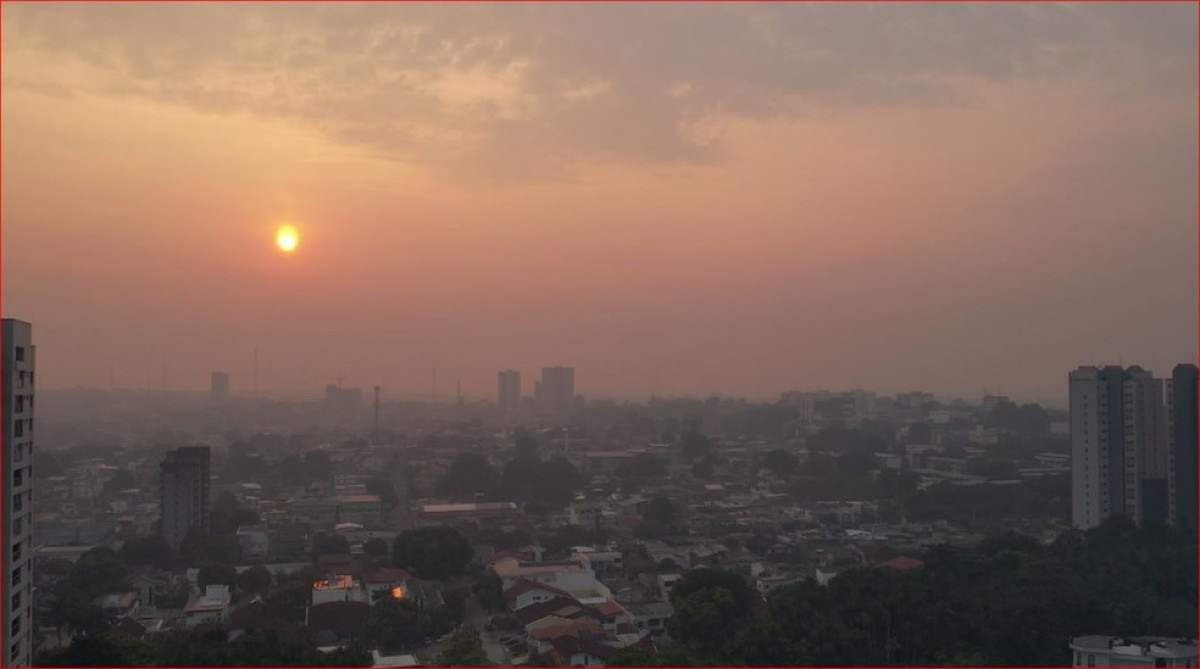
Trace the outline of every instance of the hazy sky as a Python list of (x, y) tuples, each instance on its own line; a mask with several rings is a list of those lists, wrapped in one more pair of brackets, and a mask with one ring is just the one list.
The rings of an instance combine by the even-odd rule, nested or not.
[[(575, 365), (579, 392), (592, 396), (719, 392), (764, 397), (789, 389), (864, 387), (889, 392), (916, 389), (975, 396), (986, 388), (1024, 397), (1061, 398), (1069, 369), (1088, 360), (1138, 362), (1163, 375), (1177, 361), (1194, 359), (1196, 338), (1197, 10), (1194, 4), (485, 5), (3, 4), (3, 311), (34, 323), (42, 386), (116, 386), (158, 385), (164, 359), (170, 388), (206, 388), (210, 369), (230, 370), (235, 391), (248, 389), (256, 346), (264, 390), (313, 392), (341, 375), (347, 385), (384, 385), (386, 394), (427, 393), (436, 366), (442, 392), (494, 395), (497, 369), (520, 368), (527, 393), (541, 365)], [(287, 256), (273, 246), (273, 230), (285, 221), (300, 229), (300, 249)]]

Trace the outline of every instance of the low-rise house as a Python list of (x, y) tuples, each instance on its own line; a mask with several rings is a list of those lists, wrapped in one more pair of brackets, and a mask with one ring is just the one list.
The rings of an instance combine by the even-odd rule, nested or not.
[(665, 601), (669, 601), (669, 596), (671, 588), (683, 577), (678, 573), (669, 573), (667, 574), (658, 574), (656, 578), (657, 589), (659, 598)]
[(1105, 667), (1110, 666), (1133, 667), (1196, 667), (1198, 658), (1196, 639), (1183, 639), (1171, 637), (1130, 637), (1126, 638), (1101, 635), (1089, 635), (1072, 638), (1070, 645), (1073, 656), (1072, 667)]
[(368, 603), (373, 603), (386, 592), (396, 599), (404, 599), (413, 597), (412, 588), (409, 583), (413, 577), (405, 570), (398, 568), (380, 568), (366, 575), (363, 579), (363, 585), (366, 591)]
[(634, 629), (634, 622), (632, 614), (617, 601), (610, 599), (590, 607), (600, 615), (600, 622), (605, 632), (611, 635), (632, 633)]
[(367, 593), (351, 575), (340, 574), (314, 582), (312, 588), (311, 602), (313, 606), (335, 602), (352, 602), (369, 603)]
[(383, 655), (377, 650), (372, 650), (372, 667), (413, 667), (420, 666), (416, 657), (410, 654), (392, 655), (387, 656)]
[(112, 619), (126, 618), (133, 615), (139, 604), (139, 596), (137, 592), (121, 592), (117, 593), (110, 593), (99, 596), (92, 603), (99, 608), (105, 617)]
[(226, 621), (231, 601), (230, 588), (226, 585), (215, 585), (211, 584), (206, 586), (205, 592), (195, 596), (188, 602), (183, 611), (183, 623), (185, 627), (192, 628), (204, 624), (222, 624)]
[(269, 536), (265, 525), (240, 526), (235, 533), (241, 550), (242, 559), (246, 561), (258, 562), (268, 559), (270, 552)]
[(493, 561), (491, 568), (501, 578), (504, 589), (511, 587), (521, 580), (529, 580), (553, 586), (571, 593), (590, 593), (603, 592), (603, 586), (597, 582), (594, 572), (580, 563), (577, 559), (558, 561), (526, 562), (510, 557), (504, 557)]
[(874, 565), (878, 568), (889, 569), (897, 571), (909, 571), (921, 568), (924, 564), (921, 560), (905, 556), (900, 556)]
[(652, 634), (658, 634), (665, 630), (667, 622), (673, 615), (673, 609), (669, 602), (643, 602), (626, 604), (625, 608), (630, 612), (635, 629), (639, 631), (647, 631)]
[(585, 549), (581, 547), (576, 549), (574, 556), (582, 565), (592, 570), (597, 577), (604, 578), (613, 575), (618, 575), (624, 571), (623, 553), (616, 551), (598, 551), (591, 549)]
[(548, 648), (540, 654), (554, 665), (575, 667), (584, 666), (604, 666), (606, 661), (616, 653), (616, 649), (595, 639), (564, 636), (550, 640), (547, 644)]
[(367, 494), (355, 494), (353, 495), (342, 495), (337, 498), (337, 523), (353, 523), (366, 527), (378, 527), (383, 521), (382, 502), (380, 496)]
[(522, 579), (518, 581), (511, 587), (503, 590), (503, 598), (508, 608), (513, 611), (517, 611), (531, 605), (545, 602), (558, 597), (571, 598), (569, 593), (556, 587), (534, 581)]

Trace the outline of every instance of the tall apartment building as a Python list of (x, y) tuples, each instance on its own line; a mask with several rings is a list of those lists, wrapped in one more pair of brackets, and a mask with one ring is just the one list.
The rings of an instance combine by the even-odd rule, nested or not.
[[(1181, 496), (1195, 490), (1195, 384), (1190, 385), (1191, 401), (1175, 399), (1177, 395), (1188, 395), (1187, 368), (1195, 366), (1181, 365), (1175, 369), (1180, 381), (1157, 379), (1142, 367), (1080, 367), (1069, 374), (1070, 430), (1072, 449), (1072, 525), (1083, 530), (1097, 526), (1114, 514), (1124, 515), (1139, 525), (1145, 522), (1169, 522), (1179, 512)], [(1187, 509), (1194, 509), (1194, 502), (1183, 502)], [(1191, 465), (1185, 472), (1180, 463)]]
[(1197, 528), (1197, 451), (1198, 447), (1197, 416), (1198, 397), (1197, 392), (1197, 365), (1181, 364), (1175, 367), (1171, 379), (1165, 384), (1166, 398), (1166, 421), (1168, 509), (1168, 521), (1184, 527)]
[(538, 387), (538, 397), (543, 413), (555, 420), (564, 422), (568, 420), (574, 403), (575, 395), (574, 369), (572, 367), (543, 367), (541, 381)]
[(210, 395), (212, 400), (217, 401), (223, 400), (229, 395), (229, 382), (230, 378), (228, 373), (214, 370), (211, 374)]
[(511, 420), (517, 413), (521, 400), (521, 385), (520, 372), (513, 370), (504, 370), (498, 373), (498, 407), (504, 420)]
[(2, 373), (3, 463), (6, 477), (3, 498), (0, 502), (3, 512), (3, 561), (4, 566), (3, 609), (3, 666), (30, 666), (32, 658), (33, 605), (32, 471), (33, 444), (35, 348), (32, 344), (32, 329), (29, 323), (13, 319), (3, 319), (0, 331), (2, 354)]
[(173, 550), (177, 550), (191, 530), (206, 531), (208, 527), (209, 512), (210, 450), (207, 446), (179, 448), (168, 452), (160, 467), (160, 489), (161, 529), (164, 540)]
[(1140, 526), (1148, 517), (1165, 523), (1167, 515), (1166, 460), (1165, 429), (1162, 380), (1154, 378), (1150, 372), (1135, 366), (1126, 370), (1122, 388), (1122, 403), (1124, 514)]

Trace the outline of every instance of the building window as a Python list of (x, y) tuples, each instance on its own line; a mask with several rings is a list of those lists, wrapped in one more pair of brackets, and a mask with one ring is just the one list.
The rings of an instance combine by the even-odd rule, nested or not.
[(15, 410), (18, 414), (24, 411), (24, 396), (19, 394), (15, 396)]
[(10, 654), (10, 659), (15, 661), (19, 655), (20, 647), (19, 643), (11, 645)]
[(15, 542), (12, 549), (13, 555), (12, 559), (15, 562), (20, 560), (22, 551), (22, 546), (20, 542)]
[(16, 518), (13, 522), (13, 532), (15, 536), (20, 536), (23, 528), (22, 523), (23, 523), (22, 518)]
[(24, 420), (18, 420), (14, 422), (14, 437), (22, 437), (24, 434)]
[(1087, 653), (1087, 667), (1095, 667), (1096, 665), (1095, 655), (1092, 653)]
[(21, 511), (23, 508), (23, 502), (22, 495), (19, 493), (13, 495), (13, 503), (14, 511)]
[(21, 630), (21, 617), (14, 617), (10, 626), (11, 632), (11, 636), (15, 637), (19, 635)]
[(14, 593), (11, 598), (11, 606), (12, 610), (19, 610), (21, 603), (21, 592)]
[(22, 576), (21, 567), (16, 567), (12, 572), (12, 585), (15, 587), (21, 583)]
[(15, 359), (18, 363), (24, 361), (25, 357), (25, 348), (21, 346), (17, 346), (15, 349)]
[(23, 473), (23, 469), (19, 468), (14, 471), (14, 487), (20, 487), (23, 483), (23, 479), (24, 475)]

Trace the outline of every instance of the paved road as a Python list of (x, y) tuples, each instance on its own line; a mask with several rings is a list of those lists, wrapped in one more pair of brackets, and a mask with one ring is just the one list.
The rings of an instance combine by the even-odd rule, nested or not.
[(464, 623), (472, 626), (478, 631), (483, 648), (489, 661), (501, 665), (511, 665), (511, 658), (508, 651), (499, 641), (499, 636), (495, 631), (490, 632), (484, 629), (490, 616), (483, 609), (473, 593), (465, 602)]

